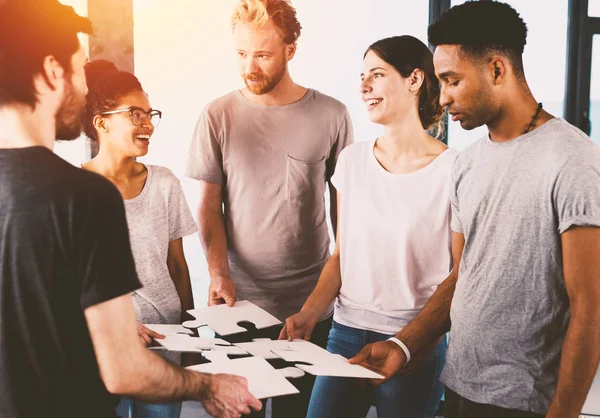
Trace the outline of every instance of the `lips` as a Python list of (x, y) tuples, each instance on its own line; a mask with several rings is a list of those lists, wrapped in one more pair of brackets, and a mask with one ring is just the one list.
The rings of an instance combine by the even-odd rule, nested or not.
[(134, 135), (134, 139), (135, 138), (139, 140), (148, 142), (150, 138), (151, 135), (149, 134), (136, 134), (138, 135)]
[(370, 98), (364, 100), (367, 106), (367, 110), (371, 110), (378, 106), (383, 100), (384, 99), (378, 98)]

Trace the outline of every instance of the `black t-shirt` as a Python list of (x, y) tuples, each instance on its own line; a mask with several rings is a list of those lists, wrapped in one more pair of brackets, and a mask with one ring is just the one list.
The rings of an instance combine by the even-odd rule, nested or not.
[(0, 149), (0, 415), (4, 418), (57, 417), (90, 417), (97, 418), (116, 417), (114, 410), (118, 399), (108, 393), (100, 377), (84, 313), (86, 308), (131, 292), (140, 287), (131, 252), (123, 202), (117, 189), (103, 177), (72, 166), (42, 146), (17, 149)]

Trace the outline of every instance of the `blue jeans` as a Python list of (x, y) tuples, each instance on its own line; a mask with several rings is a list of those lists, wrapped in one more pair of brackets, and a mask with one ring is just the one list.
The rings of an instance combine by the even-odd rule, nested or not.
[(158, 404), (148, 403), (130, 398), (126, 397), (121, 397), (121, 400), (116, 409), (117, 415), (122, 418), (179, 418), (182, 406), (181, 402), (168, 403), (164, 404)]
[[(361, 385), (359, 379), (320, 376), (316, 379), (309, 405), (307, 418), (364, 418), (373, 402), (375, 403), (378, 418), (433, 418), (439, 402), (443, 395), (444, 387), (438, 380), (445, 361), (447, 343), (445, 337), (432, 355), (428, 358), (423, 367), (409, 375), (392, 377), (389, 381), (373, 389)], [(353, 357), (367, 344), (385, 340), (392, 336), (375, 332), (362, 330), (342, 325), (334, 321), (329, 336), (327, 351), (349, 358)]]

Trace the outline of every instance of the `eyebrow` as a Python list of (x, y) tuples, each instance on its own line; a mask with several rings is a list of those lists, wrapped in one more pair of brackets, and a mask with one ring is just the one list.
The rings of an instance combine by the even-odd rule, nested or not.
[[(369, 73), (372, 73), (377, 70), (381, 70), (386, 71), (386, 69), (382, 67), (374, 67), (369, 70)], [(359, 74), (362, 76), (364, 76), (364, 73)]]
[(452, 71), (447, 71), (438, 75), (438, 78), (441, 79), (446, 79), (449, 77), (456, 76), (457, 74), (456, 72)]

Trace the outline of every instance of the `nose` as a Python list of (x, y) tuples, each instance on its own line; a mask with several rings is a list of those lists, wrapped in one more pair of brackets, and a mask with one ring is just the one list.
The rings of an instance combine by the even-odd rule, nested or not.
[(372, 88), (370, 82), (369, 83), (368, 78), (365, 77), (361, 82), (360, 85), (360, 91), (363, 95), (372, 91)]
[(451, 96), (447, 93), (446, 88), (442, 85), (442, 86), (440, 90), (440, 96), (439, 100), (441, 107), (445, 107), (449, 106), (452, 102), (452, 100)]
[(256, 72), (259, 68), (254, 58), (247, 58), (245, 63), (244, 64), (244, 69), (246, 74), (251, 74)]
[(151, 133), (154, 129), (154, 126), (148, 116), (147, 116), (143, 118), (141, 125), (142, 128), (145, 128), (150, 129)]

